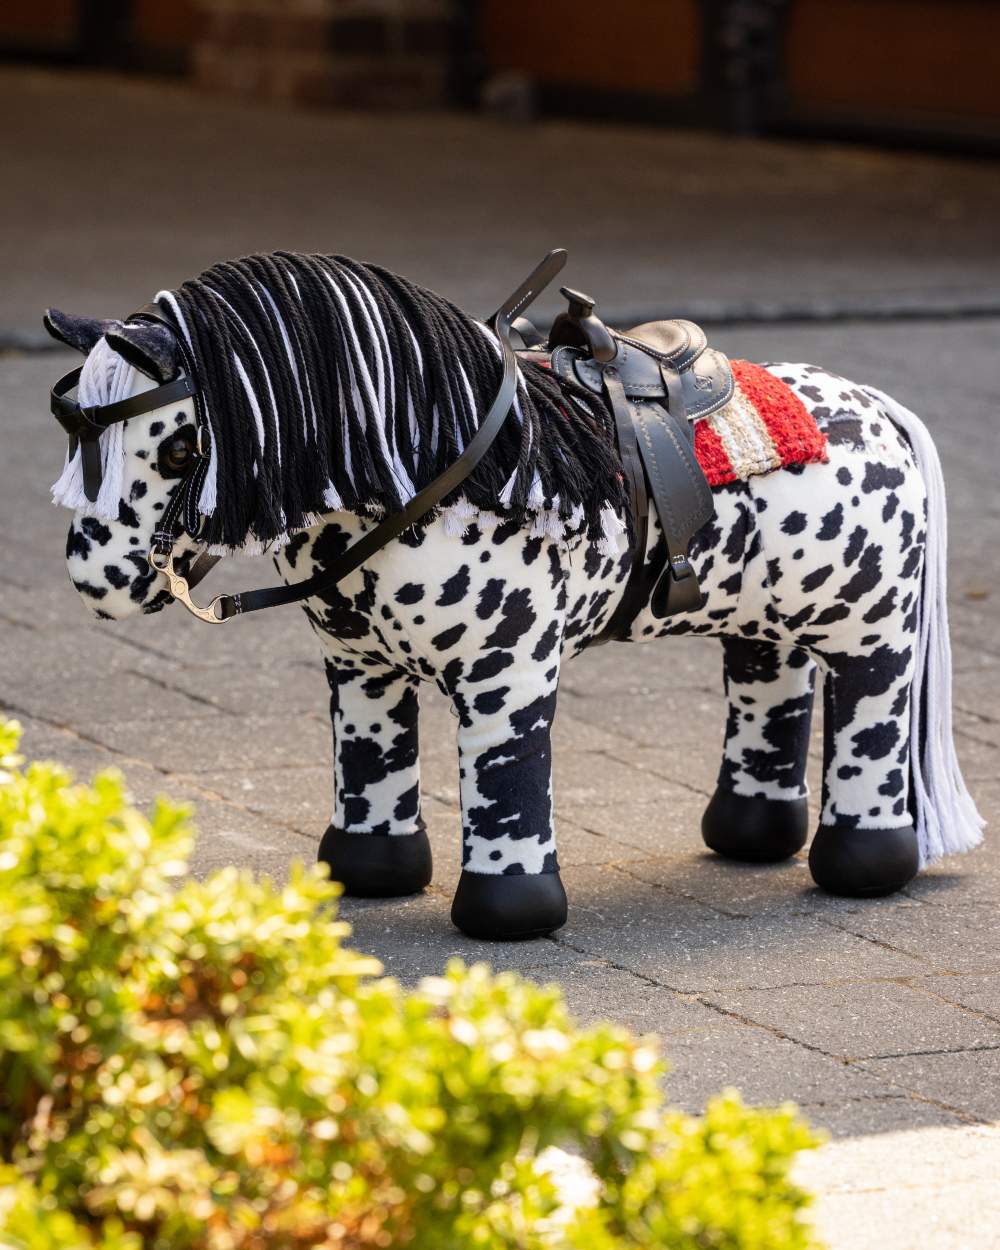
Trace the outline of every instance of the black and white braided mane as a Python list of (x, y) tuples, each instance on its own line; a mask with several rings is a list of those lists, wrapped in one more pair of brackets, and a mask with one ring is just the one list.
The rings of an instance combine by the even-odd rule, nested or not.
[[(212, 437), (214, 458), (201, 500), (207, 520), (204, 536), (215, 548), (258, 548), (314, 523), (321, 513), (339, 510), (373, 514), (396, 510), (454, 461), (477, 429), (498, 387), (502, 363), (493, 333), (442, 297), (382, 268), (340, 257), (275, 252), (222, 263), (156, 299), (187, 345)], [(444, 508), (466, 523), (483, 515), (534, 525), (537, 533), (603, 525), (610, 537), (624, 505), (609, 414), (590, 392), (562, 382), (542, 366), (525, 361), (515, 409), (489, 453)]]

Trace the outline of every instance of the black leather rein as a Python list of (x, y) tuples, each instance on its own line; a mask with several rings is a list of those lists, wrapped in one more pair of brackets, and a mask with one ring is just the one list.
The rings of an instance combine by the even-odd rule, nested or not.
[[(150, 566), (167, 577), (170, 593), (202, 621), (220, 623), (246, 613), (299, 602), (331, 589), (435, 507), (467, 478), (495, 441), (513, 405), (517, 389), (517, 358), (509, 337), (514, 322), (561, 270), (568, 256), (563, 248), (551, 251), (487, 322), (495, 332), (501, 349), (503, 369), (498, 391), (479, 429), (455, 461), (402, 508), (383, 519), (320, 574), (289, 585), (219, 595), (204, 608), (191, 601), (189, 590), (215, 564), (217, 557), (201, 556), (186, 577), (174, 570), (172, 548), (181, 528), (182, 513), (186, 515), (184, 528), (194, 534), (198, 525), (192, 525), (207, 461), (200, 457), (182, 480), (160, 523), (149, 556)], [(155, 310), (144, 311), (142, 315), (155, 316)]]

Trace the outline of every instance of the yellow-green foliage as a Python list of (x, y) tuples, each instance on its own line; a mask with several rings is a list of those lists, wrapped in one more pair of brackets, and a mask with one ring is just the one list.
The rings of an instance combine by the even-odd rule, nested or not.
[(226, 869), (202, 883), (182, 879), (191, 842), (186, 812), (161, 801), (147, 819), (129, 806), (117, 775), (104, 773), (88, 788), (49, 763), (20, 768), (16, 726), (0, 723), (0, 1248), (15, 1250), (274, 1250), (411, 1246), (429, 1250), (516, 1248), (800, 1250), (814, 1243), (801, 1214), (807, 1198), (788, 1178), (794, 1154), (814, 1140), (791, 1110), (757, 1111), (726, 1095), (701, 1120), (666, 1111), (661, 1099), (662, 1067), (652, 1043), (613, 1025), (573, 1028), (557, 990), (456, 963), (407, 994), (375, 962), (342, 945), (349, 928), (335, 918), (336, 889), (314, 872), (296, 869), (285, 886)]

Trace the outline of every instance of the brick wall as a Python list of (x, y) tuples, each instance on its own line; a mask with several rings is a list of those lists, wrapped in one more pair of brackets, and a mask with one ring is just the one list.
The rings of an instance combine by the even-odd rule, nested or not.
[(199, 18), (199, 31), (192, 48), (192, 74), (198, 84), (209, 89), (295, 103), (386, 108), (417, 107), (444, 103), (451, 29), (449, 0), (194, 0)]

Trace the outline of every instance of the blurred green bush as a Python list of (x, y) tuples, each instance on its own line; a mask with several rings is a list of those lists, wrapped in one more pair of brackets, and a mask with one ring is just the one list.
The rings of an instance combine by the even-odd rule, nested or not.
[(407, 994), (376, 963), (342, 945), (349, 927), (335, 918), (336, 886), (298, 867), (283, 886), (229, 868), (202, 882), (183, 880), (191, 839), (186, 810), (158, 801), (147, 819), (128, 804), (120, 778), (109, 771), (85, 787), (52, 763), (20, 766), (17, 725), (0, 722), (0, 1246), (7, 1250), (273, 1250), (412, 1246), (422, 1250), (679, 1247), (685, 1250), (800, 1250), (816, 1244), (801, 1214), (809, 1199), (788, 1177), (794, 1155), (815, 1140), (791, 1109), (753, 1111), (726, 1093), (699, 1119), (665, 1110), (661, 1092), (662, 1065), (652, 1044), (610, 1024), (584, 1030), (572, 1026), (558, 991), (457, 963)]

